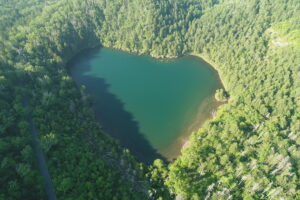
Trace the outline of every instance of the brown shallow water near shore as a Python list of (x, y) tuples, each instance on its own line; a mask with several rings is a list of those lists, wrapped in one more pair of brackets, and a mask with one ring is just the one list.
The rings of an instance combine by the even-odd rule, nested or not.
[(205, 123), (206, 122), (213, 118), (216, 112), (218, 107), (223, 104), (225, 103), (223, 102), (216, 101), (214, 97), (209, 97), (203, 101), (200, 105), (198, 109), (196, 118), (192, 121), (190, 123), (179, 137), (173, 141), (173, 143), (167, 148), (163, 150), (162, 149), (163, 155), (165, 155), (168, 161), (171, 161), (177, 158), (181, 153), (182, 148), (188, 146), (189, 138), (193, 132), (197, 132)]
[[(179, 156), (181, 155), (181, 150), (189, 145), (189, 139), (192, 134), (200, 130), (204, 124), (215, 117), (218, 107), (227, 102), (227, 101), (223, 102), (219, 101), (217, 101), (213, 95), (208, 97), (199, 104), (199, 109), (198, 107), (196, 118), (188, 122), (187, 123), (186, 128), (178, 138), (172, 142), (173, 143), (163, 150), (162, 151), (165, 156), (167, 160), (167, 161), (171, 161), (175, 159)], [(218, 80), (217, 81), (219, 82), (220, 88), (225, 89), (221, 78), (215, 66), (209, 62), (207, 58), (200, 54), (194, 53), (193, 53), (185, 57), (192, 57), (199, 60), (199, 62), (206, 63), (211, 69), (215, 74)]]

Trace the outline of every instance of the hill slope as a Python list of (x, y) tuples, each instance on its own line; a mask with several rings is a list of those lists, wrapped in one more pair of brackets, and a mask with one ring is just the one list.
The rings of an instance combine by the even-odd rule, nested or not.
[[(300, 5), (297, 1), (239, 0), (164, 0), (160, 1), (150, 0), (107, 1), (103, 0), (70, 0), (44, 1), (32, 0), (14, 7), (0, 7), (4, 17), (1, 19), (0, 58), (0, 108), (1, 131), (0, 150), (1, 156), (0, 183), (8, 183), (0, 189), (0, 199), (45, 199), (42, 179), (38, 174), (26, 117), (27, 112), (33, 112), (34, 121), (40, 133), (40, 142), (47, 159), (48, 166), (58, 199), (155, 199), (159, 197), (171, 198), (175, 195), (188, 199), (299, 199), (300, 133), (300, 68), (299, 27)], [(218, 111), (217, 116), (191, 137), (190, 144), (179, 158), (167, 167), (158, 160), (148, 170), (99, 128), (83, 88), (78, 88), (74, 82), (67, 74), (66, 63), (81, 50), (99, 45), (159, 57), (175, 57), (187, 54), (198, 54), (212, 62), (219, 72), (230, 98), (229, 102)], [(22, 108), (22, 100), (27, 94), (30, 98), (31, 109)], [(6, 0), (0, 0), (1, 5), (7, 4)], [(25, 12), (31, 9), (36, 12)]]

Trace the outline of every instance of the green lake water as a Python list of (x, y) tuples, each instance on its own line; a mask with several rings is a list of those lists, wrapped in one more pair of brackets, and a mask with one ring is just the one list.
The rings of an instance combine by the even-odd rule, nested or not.
[(105, 48), (100, 49), (88, 50), (74, 58), (70, 64), (70, 73), (74, 80), (80, 85), (85, 85), (87, 93), (91, 95), (92, 103), (98, 121), (103, 130), (107, 133), (118, 139), (121, 144), (126, 147), (140, 160), (146, 162), (150, 162), (157, 158), (164, 158), (170, 160), (179, 155), (181, 148), (186, 141), (191, 132), (197, 130), (205, 120), (211, 117), (212, 112), (219, 105), (213, 98), (215, 90), (222, 87), (217, 74), (209, 65), (200, 59), (190, 56), (172, 60), (159, 60), (144, 56), (135, 55)]

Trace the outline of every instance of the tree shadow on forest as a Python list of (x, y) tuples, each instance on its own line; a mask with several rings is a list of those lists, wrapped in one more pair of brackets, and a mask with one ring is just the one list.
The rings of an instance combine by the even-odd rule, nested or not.
[(161, 159), (165, 161), (167, 160), (161, 155), (153, 148), (149, 142), (140, 131), (138, 122), (134, 120), (133, 116), (130, 112), (126, 111), (124, 107), (124, 103), (108, 90), (110, 85), (106, 83), (104, 79), (90, 76), (86, 75), (81, 75), (86, 72), (90, 71), (90, 64), (88, 61), (95, 56), (99, 55), (99, 50), (94, 49), (84, 53), (84, 56), (80, 55), (71, 62), (70, 65), (74, 67), (74, 63), (77, 62), (81, 65), (80, 80), (75, 78), (73, 72), (71, 72), (72, 76), (76, 80), (77, 84), (85, 85), (86, 91), (92, 98), (92, 104), (95, 111), (96, 117), (100, 124), (103, 131), (106, 133), (119, 140), (120, 144), (129, 149), (132, 154), (139, 160), (147, 164), (151, 164), (155, 159)]

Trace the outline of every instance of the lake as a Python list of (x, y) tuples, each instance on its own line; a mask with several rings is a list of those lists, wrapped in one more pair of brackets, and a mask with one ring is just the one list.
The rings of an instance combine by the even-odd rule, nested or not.
[(159, 60), (145, 56), (136, 55), (106, 48), (88, 50), (76, 56), (70, 63), (70, 73), (77, 84), (86, 86), (86, 91), (91, 97), (97, 120), (98, 120), (103, 131), (118, 139), (121, 144), (130, 150), (137, 159), (146, 163), (150, 163), (157, 158), (171, 160), (175, 158), (180, 154), (180, 150), (192, 132), (198, 130), (201, 125), (208, 119), (212, 117), (212, 112), (216, 109), (219, 104), (214, 98), (215, 91), (222, 86), (215, 70), (201, 59), (192, 56), (188, 56), (176, 59), (168, 60)]

